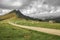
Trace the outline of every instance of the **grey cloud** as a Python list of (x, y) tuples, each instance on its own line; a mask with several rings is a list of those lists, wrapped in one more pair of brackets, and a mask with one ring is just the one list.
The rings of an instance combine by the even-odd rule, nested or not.
[[(22, 8), (27, 5), (30, 5), (28, 4), (32, 1), (39, 1), (40, 2), (42, 0), (0, 0), (0, 8), (13, 9), (18, 9)], [(60, 0), (46, 0), (47, 3), (51, 5), (60, 6)], [(21, 5), (18, 5), (20, 1)], [(14, 3), (17, 2), (17, 4)], [(14, 7), (14, 5), (15, 5), (15, 6)]]
[(56, 6), (60, 6), (60, 0), (47, 0), (43, 3), (47, 3), (49, 5)]
[(30, 3), (31, 0), (3, 0), (1, 1), (0, 2), (0, 8), (1, 8), (5, 9), (3, 8), (10, 9), (19, 9), (23, 7), (24, 6), (25, 6)]

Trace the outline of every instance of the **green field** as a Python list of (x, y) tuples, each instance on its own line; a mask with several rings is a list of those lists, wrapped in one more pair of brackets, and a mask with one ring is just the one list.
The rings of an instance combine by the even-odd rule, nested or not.
[(52, 23), (39, 21), (29, 20), (19, 18), (15, 18), (9, 21), (11, 21), (11, 22), (21, 25), (29, 26), (38, 27), (49, 28), (56, 29), (60, 29), (60, 23)]
[[(60, 23), (53, 23), (45, 22), (34, 20), (28, 20), (30, 19), (27, 20), (22, 18), (18, 18), (18, 16), (15, 10), (13, 11), (8, 14), (1, 16), (0, 15), (0, 19), (8, 19), (12, 18), (10, 21), (17, 24), (22, 25), (31, 26), (38, 27), (49, 28), (56, 29), (60, 29)], [(16, 18), (13, 18), (14, 17)]]
[(28, 20), (21, 18), (17, 18), (15, 13), (13, 11), (13, 13), (2, 16), (0, 16), (1, 19), (5, 19), (3, 20), (1, 20), (0, 23), (0, 40), (60, 40), (60, 36), (54, 35), (49, 34), (35, 31), (21, 28), (14, 26), (13, 26), (9, 24), (8, 25), (8, 21), (21, 25), (32, 26), (36, 27), (40, 27), (49, 28), (60, 29), (60, 23), (54, 23), (42, 22), (38, 21)]
[(7, 23), (5, 22), (7, 21), (0, 21), (0, 40), (60, 40), (60, 36), (53, 35), (40, 32), (30, 30), (24, 29), (10, 25)]

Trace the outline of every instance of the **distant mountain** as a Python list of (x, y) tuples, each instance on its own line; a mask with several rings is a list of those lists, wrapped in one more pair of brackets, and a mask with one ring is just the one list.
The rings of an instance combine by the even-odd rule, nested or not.
[(14, 17), (23, 18), (27, 20), (29, 19), (36, 20), (37, 20), (37, 19), (27, 16), (23, 14), (18, 10), (15, 10), (11, 11), (11, 12), (4, 15), (0, 15), (0, 20), (3, 20), (8, 19)]
[[(52, 17), (55, 16), (53, 13), (51, 17), (47, 19), (47, 16), (46, 16), (46, 20), (41, 20), (44, 19), (42, 18), (43, 16), (41, 15), (42, 17), (41, 17), (42, 19), (39, 18), (34, 18), (34, 17), (32, 17), (22, 14), (19, 10), (13, 10), (13, 11), (11, 11), (10, 13), (7, 13), (7, 14), (3, 15), (0, 16), (0, 20), (5, 20), (5, 19), (8, 19), (13, 17), (22, 18), (27, 20), (39, 20), (39, 21), (49, 21), (49, 20), (54, 20), (54, 21), (60, 22), (60, 17), (56, 17), (56, 18), (51, 18)], [(35, 16), (35, 14), (33, 16), (37, 17), (37, 16)], [(55, 13), (56, 14), (56, 13)], [(38, 15), (39, 16), (39, 15)]]

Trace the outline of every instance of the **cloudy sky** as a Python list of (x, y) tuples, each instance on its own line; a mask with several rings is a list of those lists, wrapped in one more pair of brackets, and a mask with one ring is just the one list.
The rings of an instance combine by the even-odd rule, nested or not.
[[(25, 4), (25, 6), (31, 2), (32, 1), (39, 1), (37, 0), (0, 0), (0, 8), (12, 8), (10, 9), (20, 8), (24, 6)], [(47, 3), (53, 5), (57, 5), (55, 6), (59, 5), (60, 7), (60, 0), (47, 0), (43, 3)]]
[[(20, 9), (23, 8), (28, 5), (28, 7), (29, 7), (29, 5), (30, 3), (32, 4), (33, 7), (32, 8), (28, 8), (29, 9), (23, 10), (23, 12), (27, 10), (30, 11), (28, 12), (30, 14), (30, 12), (32, 13), (34, 13), (35, 10), (35, 13), (37, 12), (35, 9), (37, 9), (37, 10), (40, 11), (37, 9), (37, 4), (39, 7), (41, 7), (40, 2), (41, 2), (41, 0), (0, 0), (0, 8), (2, 8), (2, 10), (5, 10), (6, 12), (9, 12), (9, 10), (11, 10), (11, 9)], [(48, 3), (52, 5), (53, 4), (53, 5), (60, 5), (60, 0), (46, 0), (44, 3)], [(31, 3), (31, 1), (34, 1)], [(34, 6), (36, 6), (34, 7)], [(36, 8), (34, 9), (34, 8)], [(8, 9), (10, 9), (8, 10)], [(30, 9), (32, 9), (30, 10)], [(33, 10), (31, 11), (31, 10)], [(3, 11), (2, 12), (3, 13)], [(45, 7), (45, 6), (44, 6)], [(4, 13), (5, 13), (5, 12)]]
[(26, 4), (27, 6), (29, 2), (30, 3), (31, 0), (0, 0), (0, 15), (4, 15), (4, 14), (8, 13), (14, 9), (18, 9), (23, 8)]
[(46, 4), (47, 3), (50, 5), (56, 6), (60, 6), (60, 0), (46, 0)]
[(3, 15), (8, 13), (12, 11), (13, 10), (7, 9), (0, 9), (0, 15)]
[(23, 6), (28, 4), (31, 0), (0, 0), (0, 8), (8, 8), (6, 9), (10, 8), (13, 9), (22, 7)]

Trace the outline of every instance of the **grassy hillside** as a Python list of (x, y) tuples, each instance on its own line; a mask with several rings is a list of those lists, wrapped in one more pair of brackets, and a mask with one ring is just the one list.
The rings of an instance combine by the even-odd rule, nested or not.
[(4, 21), (0, 21), (0, 40), (60, 40), (60, 36), (58, 36), (47, 34), (35, 31), (24, 29), (10, 25), (7, 23), (6, 24), (7, 21), (8, 20)]
[(9, 13), (2, 16), (0, 16), (0, 20), (2, 20), (9, 19), (13, 17), (16, 17), (16, 13), (14, 9), (13, 11)]
[(22, 25), (31, 26), (38, 27), (49, 28), (56, 29), (60, 29), (60, 23), (52, 23), (39, 21), (29, 20), (18, 18), (14, 18), (10, 20), (11, 22)]
[[(12, 18), (10, 21), (17, 24), (20, 24), (20, 25), (33, 26), (35, 27), (53, 28), (53, 29), (60, 29), (60, 23), (49, 23), (49, 22), (42, 22), (43, 21), (31, 20), (31, 19), (24, 19), (28, 17), (25, 17), (24, 15), (21, 14), (20, 13), (19, 11), (16, 11), (16, 10), (13, 11), (7, 14), (2, 16), (0, 16), (0, 20), (6, 20), (6, 19), (9, 19)], [(13, 17), (15, 17), (14, 19)], [(22, 18), (21, 18), (22, 17)], [(25, 17), (25, 18), (24, 17)]]
[[(15, 26), (12, 26), (12, 25), (8, 24), (8, 21), (14, 22), (14, 23), (21, 24), (21, 25), (28, 25), (28, 26), (38, 26), (38, 27), (42, 26), (43, 28), (44, 26), (48, 28), (57, 28), (57, 29), (60, 29), (60, 27), (59, 27), (60, 24), (58, 24), (56, 23), (56, 25), (55, 24), (54, 25), (52, 24), (51, 25), (50, 24), (48, 25), (48, 23), (47, 22), (33, 21), (33, 20), (27, 20), (22, 18), (17, 18), (14, 12), (13, 13), (9, 13), (10, 14), (4, 15), (4, 16), (0, 16), (0, 20), (2, 18), (2, 19), (6, 19), (6, 20), (2, 20), (2, 21), (0, 21), (0, 40), (60, 40), (60, 36), (52, 35), (51, 34), (46, 34), (47, 33), (37, 32), (37, 31), (27, 30), (27, 29), (20, 28)], [(55, 25), (55, 27), (52, 27), (52, 25), (54, 26)], [(50, 27), (48, 27), (49, 25)], [(58, 26), (58, 27), (57, 27)]]

